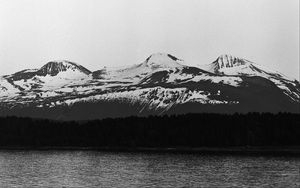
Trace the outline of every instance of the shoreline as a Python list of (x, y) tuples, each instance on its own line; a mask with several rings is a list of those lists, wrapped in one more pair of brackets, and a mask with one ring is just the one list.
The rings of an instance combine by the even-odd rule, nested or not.
[(88, 151), (111, 152), (117, 152), (115, 153), (121, 152), (144, 153), (165, 153), (192, 154), (227, 155), (263, 155), (261, 156), (268, 155), (283, 155), (281, 156), (287, 155), (300, 156), (300, 147), (297, 146), (293, 147), (234, 147), (224, 147), (220, 148), (216, 147), (206, 147), (190, 148), (186, 147), (158, 148), (152, 147), (154, 148), (148, 147), (131, 147), (133, 148), (127, 147), (55, 147), (51, 146), (39, 147), (4, 147), (0, 147), (0, 151)]

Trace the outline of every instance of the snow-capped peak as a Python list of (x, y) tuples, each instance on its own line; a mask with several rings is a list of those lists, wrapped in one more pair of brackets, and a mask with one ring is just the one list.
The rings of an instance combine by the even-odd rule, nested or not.
[(173, 68), (180, 67), (184, 66), (180, 63), (183, 63), (183, 60), (181, 60), (172, 55), (165, 53), (155, 53), (148, 57), (144, 63), (142, 65), (147, 67), (151, 67), (152, 69), (161, 68)]
[(220, 55), (213, 63), (205, 65), (198, 65), (198, 67), (209, 72), (216, 73), (225, 73), (235, 71), (235, 69), (245, 69), (243, 68), (248, 67), (252, 64), (250, 61), (237, 57), (231, 55), (223, 54), (225, 55)]
[(269, 77), (269, 76), (273, 77), (277, 77), (281, 78), (285, 77), (285, 79), (290, 79), (278, 72), (272, 70), (268, 68), (252, 62), (242, 58), (237, 57), (230, 55), (221, 55), (212, 63), (211, 64), (202, 66), (201, 68), (210, 72), (217, 73), (221, 73), (227, 75), (241, 75), (256, 76)]
[(120, 81), (133, 82), (137, 83), (143, 78), (147, 75), (151, 74), (155, 72), (160, 71), (174, 69), (179, 69), (185, 67), (185, 66), (181, 64), (184, 61), (177, 58), (176, 57), (166, 53), (157, 53), (150, 55), (143, 63), (137, 64), (129, 67), (115, 68), (105, 68), (101, 70), (93, 72), (93, 77), (96, 78), (100, 78), (110, 80), (116, 80)]
[(224, 54), (224, 55), (219, 56), (217, 60), (216, 59), (215, 64), (219, 67), (217, 67), (218, 69), (229, 68), (238, 66), (247, 64), (247, 61), (241, 58), (236, 57), (231, 55)]
[(78, 71), (83, 73), (87, 75), (91, 73), (91, 71), (80, 65), (73, 62), (68, 61), (64, 60), (59, 60), (61, 61), (53, 61), (49, 62), (42, 67), (38, 70), (38, 75), (46, 76), (47, 75), (54, 76), (61, 72), (64, 72), (69, 70), (72, 71)]

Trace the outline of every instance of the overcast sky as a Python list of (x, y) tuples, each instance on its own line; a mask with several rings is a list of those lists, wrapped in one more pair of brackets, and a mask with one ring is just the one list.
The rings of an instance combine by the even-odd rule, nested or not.
[(50, 60), (64, 59), (76, 62), (93, 71), (106, 66), (120, 66), (141, 63), (152, 53), (161, 52), (171, 53), (177, 57), (185, 60), (186, 64), (209, 64), (222, 54), (230, 54), (244, 58), (279, 71), (289, 76), (299, 79), (299, 0), (0, 0), (0, 75), (12, 73), (27, 68), (39, 68)]

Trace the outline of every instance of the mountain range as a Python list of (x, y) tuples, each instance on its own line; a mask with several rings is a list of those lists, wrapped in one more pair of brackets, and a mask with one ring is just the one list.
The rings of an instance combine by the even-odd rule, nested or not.
[(282, 74), (247, 60), (229, 55), (221, 55), (213, 62), (207, 65), (189, 66), (182, 60), (172, 55), (164, 53), (157, 53), (151, 55), (142, 63), (126, 67), (113, 68), (107, 67), (96, 71), (92, 71), (76, 63), (64, 60), (49, 62), (39, 69), (26, 69), (10, 75), (0, 76), (0, 114), (4, 116), (9, 115), (68, 120), (79, 120), (103, 118), (109, 117), (113, 118), (136, 115), (152, 115), (175, 114), (208, 112), (225, 113), (270, 112), (274, 113), (281, 112), (300, 113), (300, 84), (298, 80), (290, 78)]

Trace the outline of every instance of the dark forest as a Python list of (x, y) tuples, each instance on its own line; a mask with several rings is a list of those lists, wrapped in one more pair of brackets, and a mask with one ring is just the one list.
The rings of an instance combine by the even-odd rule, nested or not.
[(257, 113), (227, 115), (215, 114), (194, 114), (166, 116), (133, 117), (87, 121), (75, 122), (77, 121), (57, 121), (41, 119), (37, 119), (13, 117), (4, 117), (0, 118), (0, 147), (4, 148), (25, 147), (35, 148), (46, 147), (84, 147), (99, 148), (103, 147), (114, 148), (136, 148), (140, 147), (151, 148), (178, 148), (185, 147), (189, 148), (212, 147), (232, 147), (269, 146), (273, 147), (300, 146), (300, 115), (287, 113), (272, 114), (266, 113), (261, 114)]

